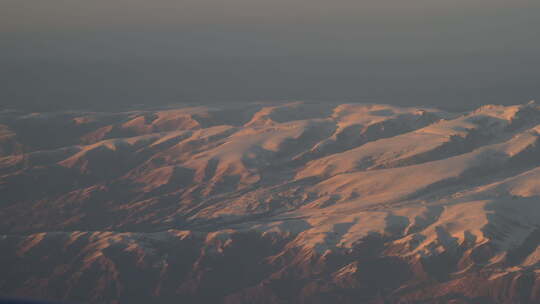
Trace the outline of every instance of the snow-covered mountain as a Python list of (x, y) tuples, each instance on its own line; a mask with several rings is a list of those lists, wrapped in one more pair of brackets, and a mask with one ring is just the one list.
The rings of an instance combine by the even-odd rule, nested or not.
[(533, 102), (516, 106), (488, 105), (467, 113), (450, 113), (430, 108), (405, 108), (374, 104), (345, 104), (292, 102), (211, 107), (181, 107), (113, 113), (79, 112), (25, 113), (14, 111), (0, 111), (0, 295), (78, 302), (107, 303), (540, 303), (540, 106)]

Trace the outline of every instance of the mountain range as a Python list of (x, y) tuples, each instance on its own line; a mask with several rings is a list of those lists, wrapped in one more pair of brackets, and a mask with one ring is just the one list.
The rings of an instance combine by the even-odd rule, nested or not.
[(389, 106), (378, 104), (287, 102), (279, 103), (230, 104), (223, 106), (178, 106), (111, 112), (65, 111), (35, 113), (13, 110), (0, 111), (0, 296), (30, 298), (73, 303), (322, 303), (540, 303), (540, 106), (534, 102), (512, 106), (486, 105), (471, 111), (456, 113), (430, 108)]

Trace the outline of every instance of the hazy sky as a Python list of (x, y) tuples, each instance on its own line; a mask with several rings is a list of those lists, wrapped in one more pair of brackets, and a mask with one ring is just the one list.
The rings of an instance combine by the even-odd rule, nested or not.
[(540, 96), (540, 1), (536, 0), (294, 0), (91, 0), (0, 0), (0, 80), (2, 84), (0, 97), (7, 105), (64, 105), (68, 106), (184, 102), (213, 102), (291, 99), (358, 101), (372, 101), (403, 104), (438, 104), (521, 103)]

